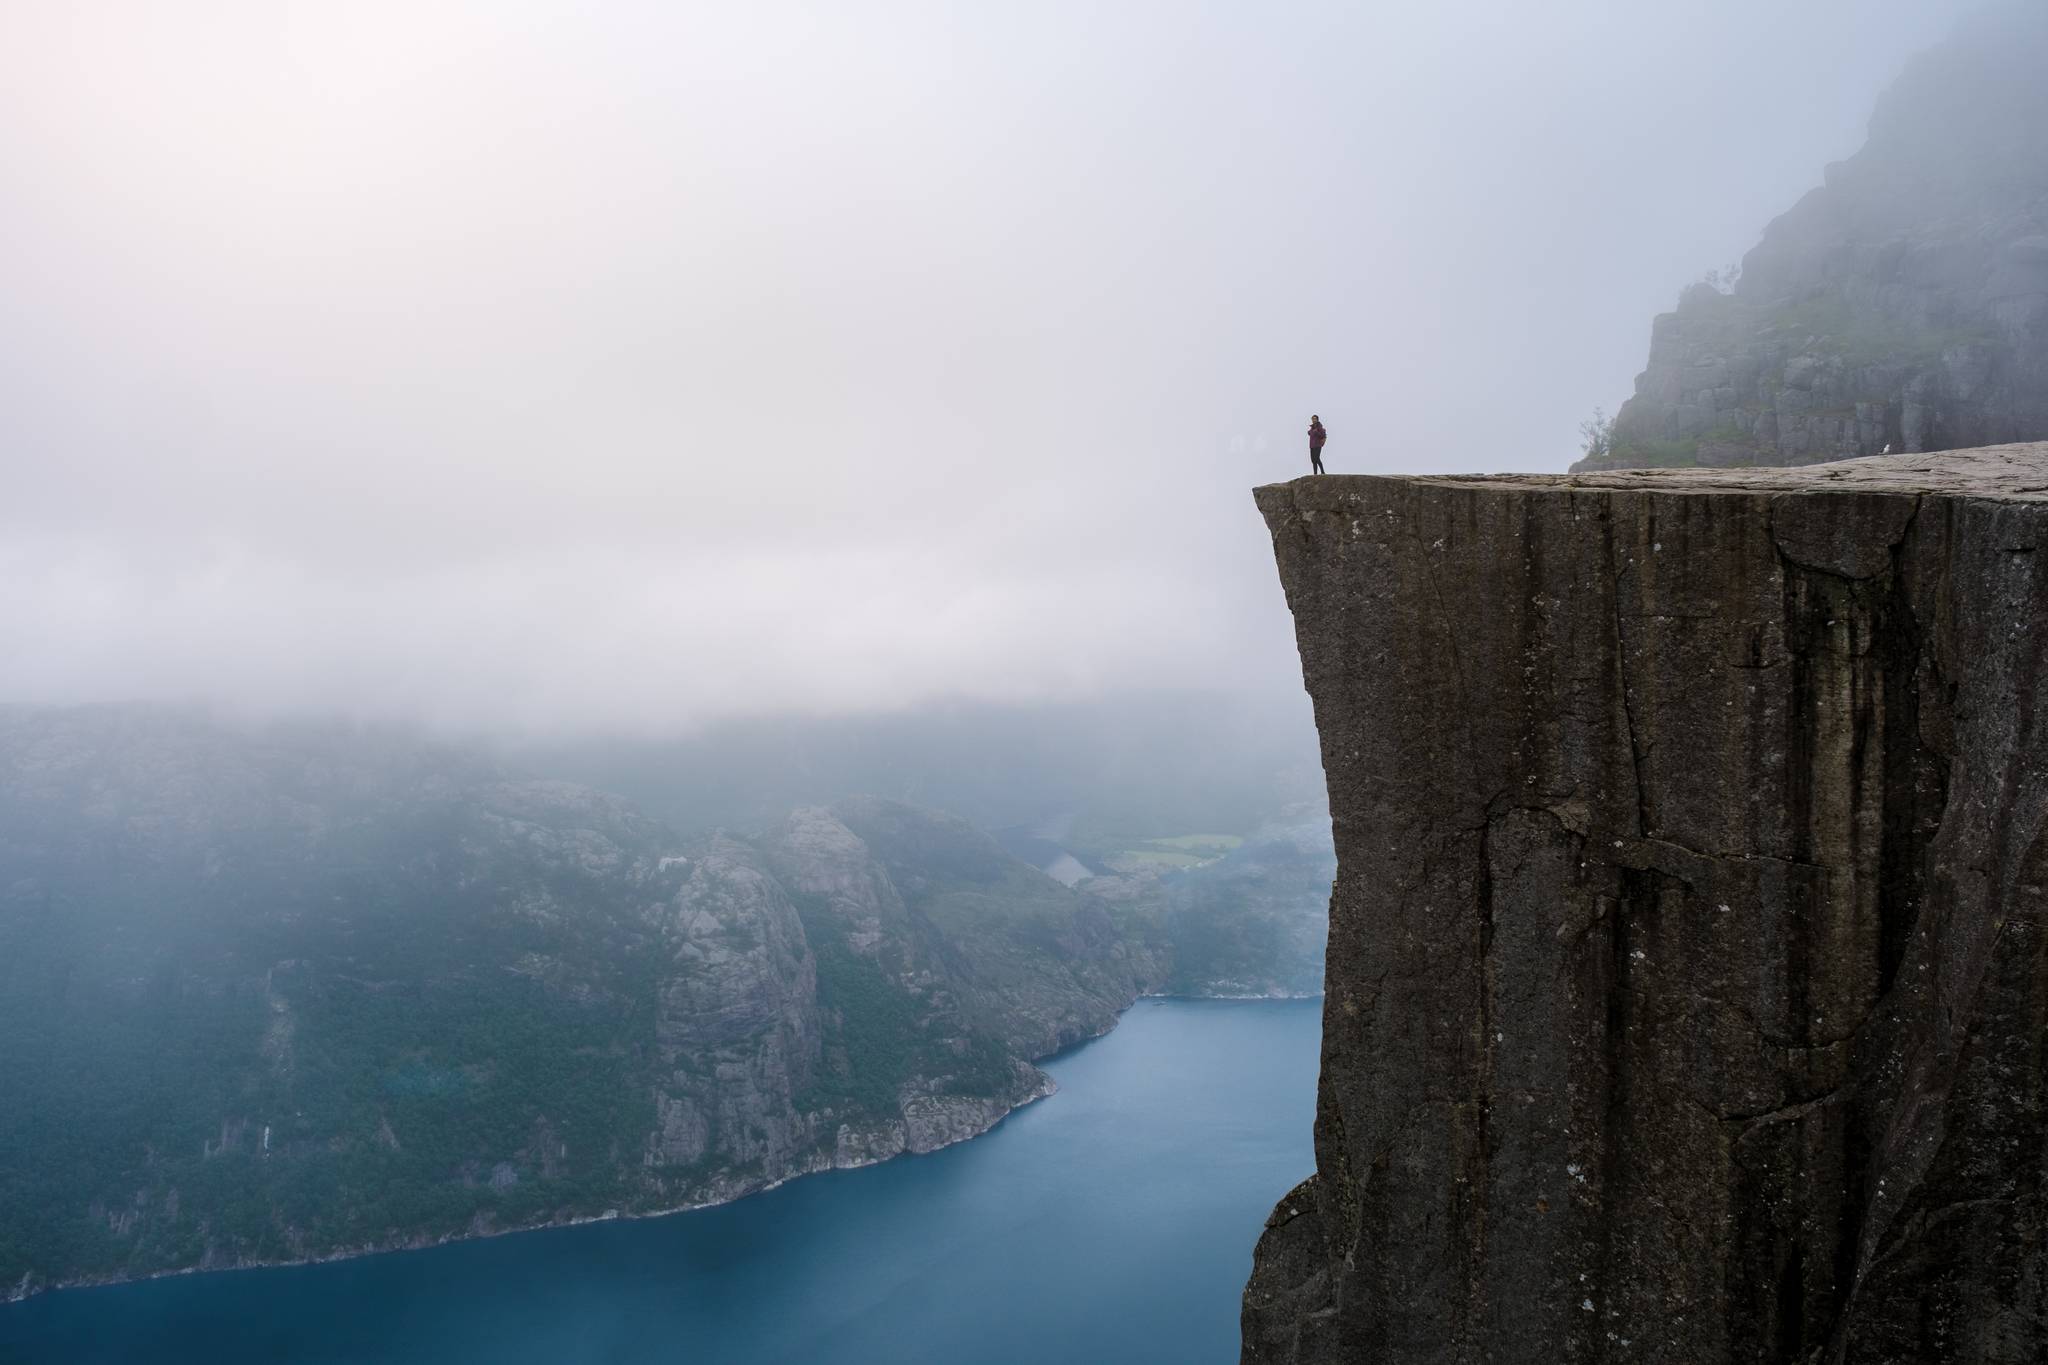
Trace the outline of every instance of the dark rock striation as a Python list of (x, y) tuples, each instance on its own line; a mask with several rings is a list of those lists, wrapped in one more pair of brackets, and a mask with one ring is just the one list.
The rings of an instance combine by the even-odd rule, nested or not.
[(2048, 444), (1771, 470), (1474, 478), (1316, 478), (1260, 489), (1319, 727), (1340, 862), (1331, 916), (1316, 1174), (1282, 1201), (1260, 1242), (1243, 1310), (1247, 1362), (2039, 1361), (2048, 1351), (2048, 800)]
[(1685, 292), (1676, 311), (1655, 319), (1647, 368), (1615, 421), (1612, 450), (1578, 467), (1780, 465), (2048, 438), (2048, 80), (2048, 9), (2029, 0), (1983, 12), (1946, 43), (1919, 58), (1882, 98), (1861, 151), (1826, 170), (1825, 183), (1768, 226), (1729, 293), (1702, 282)]

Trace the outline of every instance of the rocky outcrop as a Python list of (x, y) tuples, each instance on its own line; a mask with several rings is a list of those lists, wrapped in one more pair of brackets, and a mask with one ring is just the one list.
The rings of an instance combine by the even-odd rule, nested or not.
[(1647, 368), (1614, 423), (1612, 449), (1575, 468), (1777, 465), (2048, 438), (2048, 81), (2048, 10), (2028, 0), (1983, 12), (1940, 47), (1919, 58), (1881, 100), (1861, 151), (1826, 170), (1825, 182), (1767, 228), (1729, 293), (1703, 282), (1685, 292), (1676, 311), (1655, 319)]
[(1244, 1359), (1257, 1362), (2033, 1361), (2048, 1351), (2048, 836), (2048, 445), (1733, 473), (1698, 470), (1491, 479), (1319, 477), (1259, 490), (1317, 716), (1337, 846), (1314, 1177), (1281, 1202), (1261, 1239), (1244, 1307)]
[[(705, 1166), (784, 1172), (800, 1165), (816, 1141), (796, 1105), (818, 1068), (824, 1030), (816, 1004), (816, 966), (795, 908), (751, 848), (719, 835), (686, 860), (689, 877), (660, 916), (669, 965), (662, 971), (655, 1016), (656, 1051), (661, 1065), (656, 1094), (657, 1126), (647, 1139), (646, 1164), (663, 1186), (667, 1169), (700, 1175)], [(698, 1194), (686, 1174), (680, 1188), (662, 1191), (680, 1199)]]

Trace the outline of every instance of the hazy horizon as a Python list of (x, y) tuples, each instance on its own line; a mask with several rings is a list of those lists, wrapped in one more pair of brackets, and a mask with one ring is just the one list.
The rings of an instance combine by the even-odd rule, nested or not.
[(256, 710), (331, 710), (484, 731), (675, 732), (725, 717), (882, 711), (951, 698), (1022, 705), (1176, 687), (1299, 694), (1291, 630), (1247, 489), (1306, 471), (1300, 432), (1312, 410), (1330, 426), (1332, 473), (1562, 469), (1582, 418), (1627, 396), (1657, 314), (1691, 281), (1734, 260), (1860, 139), (1879, 91), (1969, 6), (1947, 3), (1463, 5), (969, 9), (532, 4), (297, 6), (17, 3), (0, 16), (0, 577), (0, 702), (191, 699)]

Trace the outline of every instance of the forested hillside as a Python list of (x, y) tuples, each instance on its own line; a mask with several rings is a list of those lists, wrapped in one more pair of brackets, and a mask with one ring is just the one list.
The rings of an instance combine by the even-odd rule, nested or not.
[(1163, 989), (1285, 991), (1318, 979), (1328, 864), (1316, 850), (1270, 840), (1190, 865), (1070, 889), (956, 817), (876, 797), (797, 809), (749, 840), (718, 832), (684, 836), (593, 788), (511, 773), (476, 753), (355, 726), (237, 726), (170, 709), (0, 711), (0, 1094), (0, 1280), (15, 1294), (70, 1280), (309, 1257), (730, 1198), (791, 1175), (926, 1150), (977, 1133), (1049, 1086), (1030, 1060), (1107, 1029), (1136, 994)]

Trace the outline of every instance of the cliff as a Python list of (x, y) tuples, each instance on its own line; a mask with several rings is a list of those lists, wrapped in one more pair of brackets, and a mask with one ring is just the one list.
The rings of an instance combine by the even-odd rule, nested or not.
[(1611, 450), (1574, 468), (1780, 465), (2048, 438), (2048, 81), (2048, 10), (2031, 2), (1987, 10), (1912, 64), (1878, 104), (1864, 148), (1826, 170), (1824, 182), (1766, 229), (1729, 293), (1696, 284), (1653, 327), (1648, 364), (1615, 421)]
[(1770, 470), (1472, 478), (1319, 477), (1260, 489), (1320, 734), (1340, 865), (1332, 901), (1315, 1175), (1281, 1202), (1261, 1239), (1243, 1310), (1247, 1362), (2032, 1361), (2048, 1353), (2048, 933), (2048, 695), (2048, 444)]

